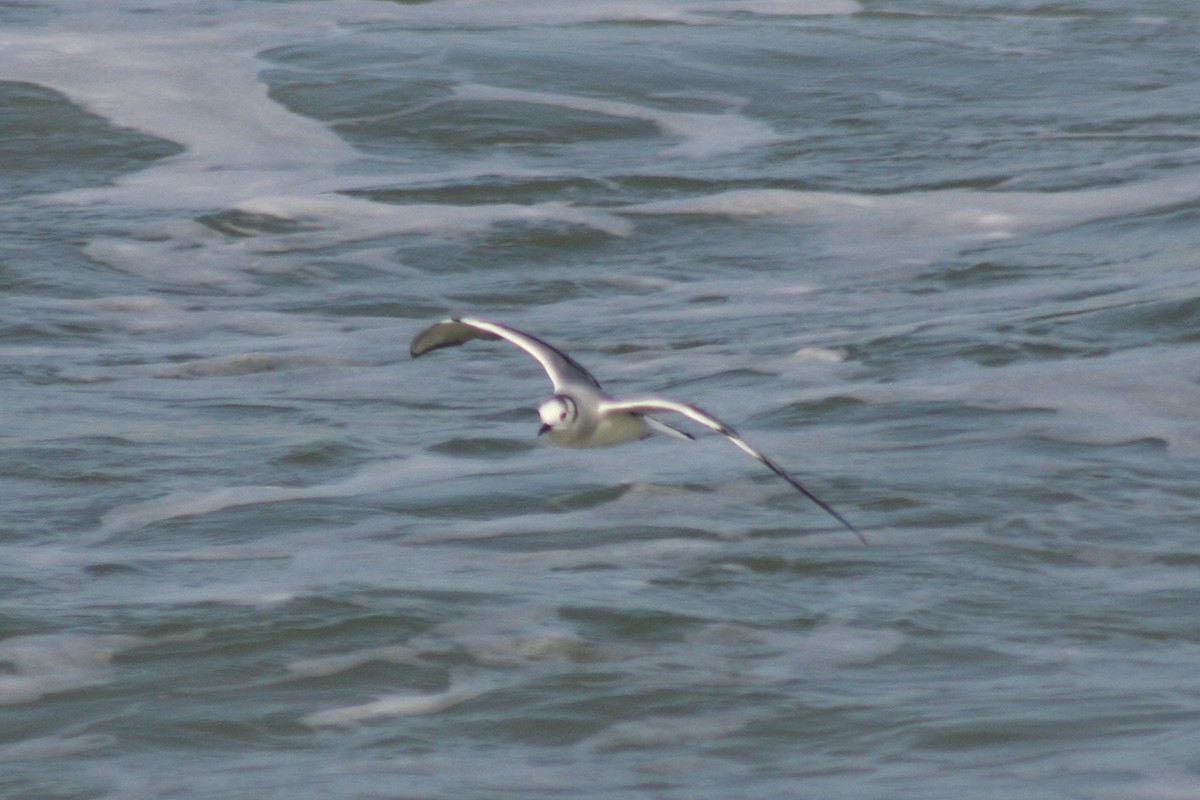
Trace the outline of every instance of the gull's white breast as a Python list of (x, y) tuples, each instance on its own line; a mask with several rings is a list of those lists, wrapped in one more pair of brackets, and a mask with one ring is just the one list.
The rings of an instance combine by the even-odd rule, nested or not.
[(643, 418), (639, 415), (627, 413), (603, 414), (593, 420), (595, 424), (585, 424), (563, 430), (556, 427), (547, 433), (550, 439), (560, 446), (576, 448), (587, 448), (613, 446), (645, 437), (651, 433)]

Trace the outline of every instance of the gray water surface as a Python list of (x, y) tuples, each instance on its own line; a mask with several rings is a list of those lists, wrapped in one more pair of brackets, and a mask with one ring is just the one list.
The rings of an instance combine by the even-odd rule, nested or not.
[[(1189, 798), (1200, 796), (1200, 247), (1199, 10), (1181, 0), (1141, 3), (774, 1), (486, 2), (49, 1), (0, 7), (0, 796), (19, 798)], [(410, 361), (408, 340), (431, 321), (460, 312), (509, 323), (564, 347), (618, 395), (667, 394), (723, 417), (866, 532), (869, 548), (756, 462), (710, 432), (691, 444), (663, 437), (602, 451), (563, 451), (534, 436), (549, 385), (536, 363), (506, 344), (477, 342)]]

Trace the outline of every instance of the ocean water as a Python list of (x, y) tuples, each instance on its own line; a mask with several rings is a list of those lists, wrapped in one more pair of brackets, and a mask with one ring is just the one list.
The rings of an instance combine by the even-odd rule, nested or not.
[[(1197, 798), (1200, 785), (1200, 6), (1183, 0), (616, 0), (593, 2), (301, 0), (38, 0), (0, 4), (0, 793), (12, 798)], [(725, 419), (865, 531), (865, 547), (798, 493), (711, 432), (690, 443), (663, 437), (594, 452), (561, 450), (534, 436), (548, 384), (535, 362), (503, 343), (478, 342), (411, 361), (409, 339), (437, 318), (463, 313), (506, 322), (561, 345), (618, 395), (658, 393), (696, 404)]]

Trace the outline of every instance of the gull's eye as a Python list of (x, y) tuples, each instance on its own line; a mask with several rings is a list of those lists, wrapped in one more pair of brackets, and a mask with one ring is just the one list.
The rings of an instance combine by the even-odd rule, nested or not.
[(564, 411), (561, 412), (560, 417), (560, 421), (565, 421), (567, 417), (567, 413), (565, 409)]

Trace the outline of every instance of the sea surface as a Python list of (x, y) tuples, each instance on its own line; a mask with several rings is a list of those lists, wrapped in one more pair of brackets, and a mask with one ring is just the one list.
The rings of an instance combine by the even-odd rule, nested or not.
[[(0, 798), (378, 798), (1194, 800), (1200, 791), (1200, 6), (1192, 0), (430, 0), (29, 0), (0, 6)], [(602, 450), (561, 450), (535, 434), (549, 383), (535, 362), (506, 343), (478, 341), (411, 360), (408, 342), (422, 328), (454, 313), (505, 322), (563, 347), (619, 396), (657, 394), (696, 404), (728, 422), (864, 531), (868, 545), (722, 437), (676, 417), (698, 440), (659, 437)]]

